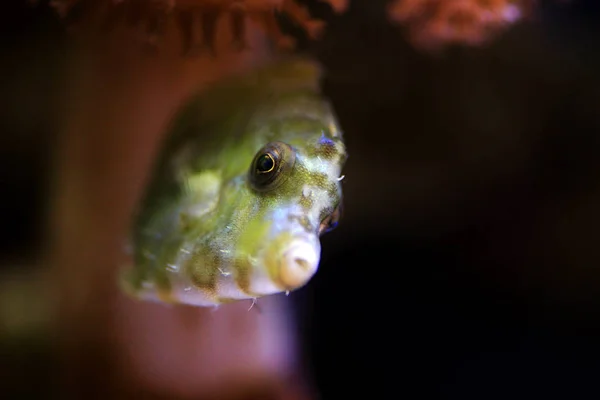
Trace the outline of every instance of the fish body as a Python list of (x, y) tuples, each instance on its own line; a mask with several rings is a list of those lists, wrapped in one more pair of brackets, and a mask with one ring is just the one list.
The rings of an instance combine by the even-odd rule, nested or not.
[(191, 99), (176, 116), (154, 168), (150, 182), (135, 214), (131, 236), (133, 266), (125, 271), (123, 283), (127, 292), (141, 299), (206, 306), (290, 291), (305, 285), (317, 270), (320, 258), (320, 235), (336, 226), (342, 202), (341, 172), (347, 156), (342, 134), (330, 105), (319, 91), (321, 70), (315, 62), (303, 59), (278, 61), (218, 84)]

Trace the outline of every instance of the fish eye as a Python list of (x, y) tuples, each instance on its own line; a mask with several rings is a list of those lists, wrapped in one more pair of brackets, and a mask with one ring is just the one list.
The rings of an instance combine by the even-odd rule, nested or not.
[(268, 153), (265, 153), (260, 156), (257, 160), (256, 167), (257, 173), (262, 174), (269, 173), (273, 171), (275, 167), (275, 161), (274, 156)]
[(334, 211), (325, 217), (322, 221), (319, 227), (319, 235), (329, 232), (336, 228), (339, 223), (341, 216), (343, 207), (341, 202), (334, 210)]
[(289, 172), (293, 166), (295, 161), (295, 152), (290, 146), (282, 142), (270, 142), (258, 151), (253, 160), (251, 166), (249, 173), (249, 182), (254, 189), (260, 191), (266, 191), (274, 189), (282, 184), (289, 175)]

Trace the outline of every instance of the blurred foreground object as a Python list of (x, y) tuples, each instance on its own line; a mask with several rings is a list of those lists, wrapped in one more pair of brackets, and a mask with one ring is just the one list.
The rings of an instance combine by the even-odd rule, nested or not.
[[(248, 311), (251, 301), (223, 306), (218, 310), (177, 307), (134, 301), (123, 295), (117, 285), (118, 266), (125, 263), (122, 238), (127, 236), (133, 209), (145, 187), (150, 169), (170, 120), (191, 94), (202, 90), (209, 84), (265, 62), (270, 59), (265, 36), (251, 28), (245, 36), (252, 50), (234, 50), (219, 41), (216, 48), (218, 56), (179, 57), (177, 38), (170, 34), (164, 37), (164, 51), (147, 58), (129, 32), (120, 30), (103, 37), (82, 35), (74, 37), (69, 53), (67, 88), (63, 104), (62, 129), (54, 156), (55, 168), (53, 175), (47, 264), (52, 268), (52, 277), (56, 280), (59, 310), (56, 326), (60, 345), (62, 398), (195, 398), (272, 398), (283, 399), (301, 395), (303, 381), (298, 378), (293, 327), (285, 297), (268, 299), (260, 303), (260, 313), (255, 309)], [(228, 29), (219, 27), (217, 37), (225, 39), (230, 37)]]

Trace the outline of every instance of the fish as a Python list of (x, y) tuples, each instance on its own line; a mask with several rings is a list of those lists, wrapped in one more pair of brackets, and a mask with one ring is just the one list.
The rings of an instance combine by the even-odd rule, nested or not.
[(337, 227), (342, 214), (342, 170), (348, 157), (342, 131), (330, 102), (321, 92), (322, 66), (311, 58), (287, 57), (262, 65), (219, 82), (191, 97), (175, 114), (151, 171), (149, 182), (133, 215), (129, 243), (132, 260), (121, 276), (122, 289), (136, 299), (205, 307), (293, 291), (305, 286), (317, 272), (321, 255), (321, 236)]

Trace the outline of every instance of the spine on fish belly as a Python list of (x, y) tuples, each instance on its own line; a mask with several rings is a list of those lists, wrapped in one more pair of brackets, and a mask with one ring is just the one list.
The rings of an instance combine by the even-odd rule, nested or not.
[(347, 157), (343, 138), (331, 106), (319, 91), (321, 70), (315, 62), (304, 59), (285, 59), (222, 82), (190, 99), (176, 117), (155, 165), (150, 182), (135, 215), (131, 236), (133, 264), (125, 273), (124, 287), (129, 294), (141, 299), (206, 306), (294, 290), (305, 285), (317, 271), (320, 258), (320, 235), (337, 226), (342, 202), (341, 171)]

